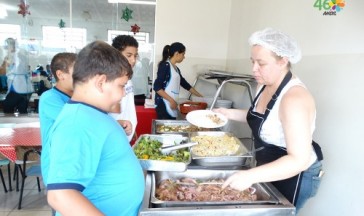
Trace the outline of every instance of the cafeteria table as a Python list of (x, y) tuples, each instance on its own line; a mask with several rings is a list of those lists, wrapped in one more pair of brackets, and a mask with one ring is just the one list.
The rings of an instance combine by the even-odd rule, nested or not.
[[(152, 129), (152, 120), (157, 118), (157, 116), (156, 112), (154, 108), (146, 108), (142, 105), (138, 105), (137, 107), (136, 105), (137, 121), (138, 121), (136, 129), (136, 135), (139, 136), (143, 134), (150, 134)], [(131, 144), (134, 144), (135, 140), (132, 140)]]
[(38, 127), (31, 127), (13, 128), (9, 127), (7, 128), (0, 128), (0, 153), (7, 158), (13, 162), (19, 159), (23, 159), (17, 157), (17, 153), (22, 149), (33, 148), (40, 149), (41, 145), (40, 128)]

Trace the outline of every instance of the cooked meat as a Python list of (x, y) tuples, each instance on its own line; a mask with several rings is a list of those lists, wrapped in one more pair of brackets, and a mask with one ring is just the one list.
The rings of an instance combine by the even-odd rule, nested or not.
[[(228, 187), (221, 191), (221, 184), (210, 184), (198, 183), (199, 181), (195, 179), (189, 178), (184, 178), (176, 180), (167, 179), (162, 181), (158, 186), (156, 190), (156, 198), (165, 201), (183, 201), (206, 202), (213, 201), (217, 202), (222, 201), (253, 201), (257, 200), (257, 195), (250, 193), (249, 189), (243, 191), (239, 191)], [(207, 181), (207, 183), (212, 183), (221, 182), (224, 180), (215, 180), (211, 181)]]

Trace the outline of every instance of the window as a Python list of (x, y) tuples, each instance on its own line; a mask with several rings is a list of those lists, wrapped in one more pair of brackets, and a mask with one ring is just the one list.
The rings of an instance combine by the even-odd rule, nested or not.
[(6, 24), (0, 24), (0, 45), (3, 45), (4, 41), (8, 38), (10, 37), (19, 40), (21, 39), (21, 27), (20, 25)]
[(86, 44), (86, 29), (82, 28), (62, 28), (51, 26), (44, 26), (42, 27), (43, 37), (43, 47), (54, 48), (66, 48), (66, 50), (71, 51), (75, 51), (75, 49), (82, 49)]

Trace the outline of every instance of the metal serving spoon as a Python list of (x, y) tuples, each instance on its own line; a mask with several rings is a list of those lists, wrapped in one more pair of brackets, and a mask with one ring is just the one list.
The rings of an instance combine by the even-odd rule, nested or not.
[(178, 149), (190, 147), (198, 144), (198, 142), (190, 142), (188, 143), (181, 144), (175, 145), (174, 145), (163, 147), (161, 148), (161, 152), (163, 153), (167, 153), (171, 151), (178, 150)]

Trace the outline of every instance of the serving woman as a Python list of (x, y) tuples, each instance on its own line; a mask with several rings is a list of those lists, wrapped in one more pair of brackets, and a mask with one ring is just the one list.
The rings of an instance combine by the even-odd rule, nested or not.
[(257, 166), (251, 169), (237, 172), (226, 180), (223, 187), (230, 186), (236, 189), (244, 190), (253, 184), (261, 182), (270, 182), (291, 202), (299, 209), (303, 206), (307, 199), (315, 195), (320, 182), (320, 178), (322, 154), (319, 146), (312, 141), (312, 135), (315, 128), (316, 110), (313, 97), (299, 78), (291, 73), (291, 64), (297, 63), (301, 58), (301, 51), (295, 40), (286, 34), (270, 28), (256, 32), (248, 39), (251, 46), (251, 57), (253, 74), (258, 84), (257, 94), (252, 105), (249, 110), (243, 110), (219, 108), (214, 111), (224, 114), (227, 118), (248, 123), (253, 133), (255, 140), (255, 148), (261, 150), (256, 152)]
[(195, 96), (202, 97), (202, 95), (191, 86), (184, 78), (181, 74), (180, 70), (175, 64), (180, 63), (184, 60), (186, 49), (182, 43), (176, 42), (170, 45), (166, 45), (163, 50), (163, 57), (158, 66), (157, 78), (156, 79), (153, 87), (156, 93), (155, 98), (156, 110), (158, 119), (176, 119), (177, 115), (178, 99), (181, 85), (185, 89), (190, 92)]

